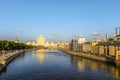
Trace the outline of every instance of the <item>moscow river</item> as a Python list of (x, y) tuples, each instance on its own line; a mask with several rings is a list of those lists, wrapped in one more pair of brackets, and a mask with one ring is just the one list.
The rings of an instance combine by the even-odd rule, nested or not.
[(21, 55), (15, 59), (9, 64), (8, 65), (0, 74), (0, 80), (120, 80), (120, 68), (116, 67), (115, 65), (99, 61), (97, 61), (89, 59), (73, 56), (57, 50), (36, 50), (38, 51), (26, 52), (25, 54)]

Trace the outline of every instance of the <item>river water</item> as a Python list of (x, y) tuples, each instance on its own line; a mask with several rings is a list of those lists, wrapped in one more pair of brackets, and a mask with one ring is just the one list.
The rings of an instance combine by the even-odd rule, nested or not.
[(60, 51), (56, 50), (36, 50), (38, 51), (31, 52), (27, 52), (23, 55), (20, 56), (15, 59), (9, 64), (8, 65), (0, 74), (0, 80), (120, 80), (120, 68), (116, 67), (115, 65), (99, 61), (92, 60), (84, 58), (73, 56), (70, 55)]

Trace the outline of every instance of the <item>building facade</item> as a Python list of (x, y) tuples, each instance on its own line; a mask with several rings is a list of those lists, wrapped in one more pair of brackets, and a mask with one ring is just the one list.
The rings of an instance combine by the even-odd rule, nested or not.
[(78, 40), (76, 39), (72, 39), (70, 43), (70, 50), (77, 52), (82, 52), (83, 50), (83, 45), (86, 41), (86, 39), (82, 37), (81, 36)]
[(120, 50), (120, 42), (99, 42), (97, 45), (92, 47), (92, 53), (94, 54), (98, 54), (106, 56), (115, 56), (118, 50), (119, 52)]
[(52, 48), (56, 48), (57, 46), (58, 45), (53, 42), (50, 42), (46, 41), (45, 37), (41, 34), (40, 35), (37, 39), (36, 42), (28, 42), (26, 43), (27, 45), (40, 46)]
[(89, 42), (87, 42), (83, 44), (83, 52), (89, 52), (90, 54), (91, 50), (91, 43)]

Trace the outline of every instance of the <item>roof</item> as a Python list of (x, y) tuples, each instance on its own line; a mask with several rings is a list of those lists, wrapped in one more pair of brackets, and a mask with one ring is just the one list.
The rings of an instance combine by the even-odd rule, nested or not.
[(111, 42), (100, 42), (96, 45), (120, 45), (120, 42), (118, 41), (115, 41)]
[(120, 37), (120, 35), (116, 35), (113, 37)]

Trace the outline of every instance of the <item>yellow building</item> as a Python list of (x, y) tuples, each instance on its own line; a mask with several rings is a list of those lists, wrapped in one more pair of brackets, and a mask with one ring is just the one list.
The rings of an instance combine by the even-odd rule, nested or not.
[[(115, 56), (118, 50), (119, 52), (120, 50), (120, 42), (114, 42), (116, 41), (112, 42), (100, 42), (96, 45), (92, 47), (92, 53), (98, 54), (106, 56), (108, 55), (111, 56)], [(93, 52), (93, 50), (94, 50), (94, 51)]]
[(98, 43), (98, 41), (92, 41), (91, 44), (91, 53), (98, 54), (99, 49), (97, 45)]

